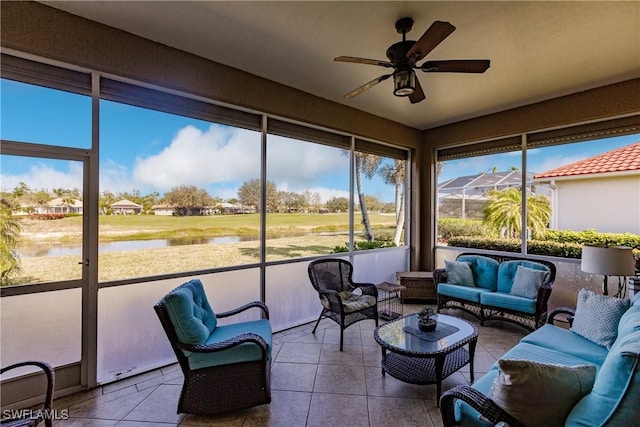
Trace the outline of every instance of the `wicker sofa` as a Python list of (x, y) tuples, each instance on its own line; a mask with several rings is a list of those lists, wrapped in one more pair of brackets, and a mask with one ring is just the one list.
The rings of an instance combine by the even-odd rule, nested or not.
[[(536, 260), (513, 256), (488, 254), (462, 253), (455, 258), (457, 262), (469, 263), (473, 275), (474, 283), (472, 287), (451, 282), (447, 276), (447, 270), (443, 268), (435, 270), (433, 274), (437, 288), (438, 312), (444, 309), (458, 309), (463, 310), (477, 317), (483, 327), (486, 320), (499, 320), (506, 321), (520, 325), (531, 332), (545, 324), (548, 311), (547, 305), (551, 292), (556, 273), (556, 267), (552, 262), (544, 260)], [(519, 266), (547, 272), (544, 280), (533, 298), (515, 295), (511, 293)]]
[[(440, 404), (444, 426), (462, 425), (467, 426), (493, 426), (503, 422), (512, 427), (520, 426), (524, 423), (531, 426), (532, 413), (538, 416), (549, 416), (553, 400), (563, 400), (568, 393), (563, 384), (553, 378), (545, 378), (547, 391), (541, 391), (539, 387), (525, 387), (524, 383), (512, 379), (511, 387), (521, 386), (524, 400), (522, 407), (525, 414), (518, 419), (507, 412), (492, 399), (495, 380), (500, 374), (501, 360), (526, 361), (563, 367), (595, 367), (590, 382), (573, 402), (565, 402), (566, 417), (559, 420), (561, 425), (572, 427), (585, 426), (627, 426), (636, 425), (640, 416), (640, 320), (640, 295), (637, 295), (616, 323), (612, 323), (611, 344), (603, 346), (574, 331), (575, 324), (569, 329), (554, 325), (556, 317), (562, 313), (574, 314), (577, 310), (564, 308), (554, 310), (549, 317), (549, 323), (524, 337), (519, 343), (500, 358), (490, 371), (470, 386), (459, 386), (445, 392), (441, 398)], [(605, 316), (612, 318), (617, 316), (604, 315), (597, 323), (606, 323)], [(575, 384), (575, 380), (567, 385)]]

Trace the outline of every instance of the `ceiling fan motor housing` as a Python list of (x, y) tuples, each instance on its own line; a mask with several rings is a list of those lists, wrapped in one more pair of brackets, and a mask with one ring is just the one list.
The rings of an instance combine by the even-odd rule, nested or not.
[(407, 40), (405, 41), (397, 42), (389, 47), (386, 52), (386, 55), (394, 66), (409, 62), (407, 54), (411, 48), (416, 42), (411, 40)]

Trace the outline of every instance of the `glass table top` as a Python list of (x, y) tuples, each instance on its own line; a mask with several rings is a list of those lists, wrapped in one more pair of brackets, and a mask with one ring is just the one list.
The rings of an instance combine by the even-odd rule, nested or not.
[(478, 334), (477, 328), (468, 321), (451, 316), (441, 314), (437, 314), (438, 325), (435, 331), (426, 333), (418, 330), (418, 319), (416, 314), (412, 314), (380, 326), (374, 331), (374, 337), (379, 344), (392, 351), (396, 349), (402, 352), (425, 354), (446, 352), (451, 349), (456, 348), (474, 339)]

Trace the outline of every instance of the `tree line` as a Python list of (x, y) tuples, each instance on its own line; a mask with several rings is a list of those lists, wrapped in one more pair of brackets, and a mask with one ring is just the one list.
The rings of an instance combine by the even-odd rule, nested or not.
[[(101, 214), (112, 214), (112, 204), (124, 199), (140, 205), (144, 214), (152, 214), (154, 206), (162, 205), (174, 207), (178, 214), (188, 214), (198, 208), (214, 207), (223, 202), (236, 206), (252, 207), (258, 212), (260, 208), (260, 196), (261, 192), (259, 179), (253, 179), (243, 182), (237, 192), (237, 197), (225, 199), (210, 194), (206, 189), (190, 185), (182, 185), (174, 187), (163, 195), (158, 192), (144, 194), (137, 190), (116, 193), (106, 190), (99, 195), (99, 208)], [(266, 181), (266, 202), (267, 212), (347, 212), (349, 208), (349, 199), (345, 197), (333, 197), (323, 203), (319, 193), (308, 190), (297, 192), (279, 190), (274, 182)], [(61, 198), (63, 204), (72, 205), (75, 200), (82, 200), (81, 191), (77, 188), (70, 189), (58, 188), (48, 191), (44, 189), (32, 190), (27, 184), (20, 182), (12, 191), (0, 193), (0, 199), (5, 207), (13, 212), (24, 211), (28, 213), (35, 212), (55, 198)], [(396, 204), (383, 202), (373, 195), (364, 195), (366, 206), (376, 211), (394, 212)]]

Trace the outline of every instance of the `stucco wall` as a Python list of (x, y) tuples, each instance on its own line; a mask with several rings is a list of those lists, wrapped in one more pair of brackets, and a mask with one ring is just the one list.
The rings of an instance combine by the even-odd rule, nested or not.
[(618, 177), (608, 177), (556, 181), (557, 190), (552, 202), (557, 205), (553, 207), (557, 220), (557, 224), (552, 224), (552, 228), (580, 231), (587, 229), (595, 229), (599, 232), (621, 233), (626, 232), (640, 234), (640, 174), (635, 175)]

